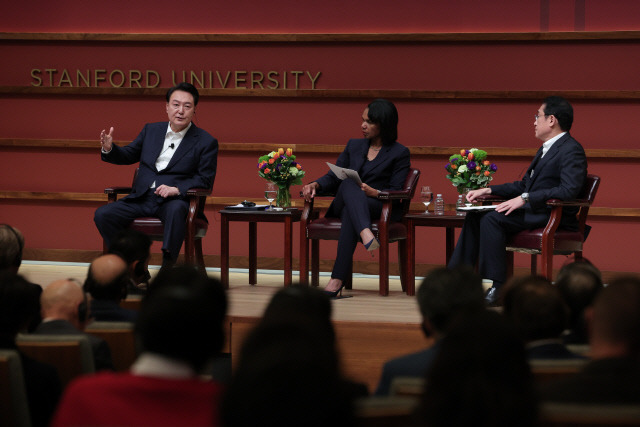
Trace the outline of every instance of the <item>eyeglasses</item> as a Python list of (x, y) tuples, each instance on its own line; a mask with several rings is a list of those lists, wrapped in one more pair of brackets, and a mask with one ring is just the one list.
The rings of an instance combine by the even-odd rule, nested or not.
[(547, 114), (538, 115), (540, 114), (535, 114), (534, 116), (535, 120), (538, 120), (539, 117), (544, 116)]

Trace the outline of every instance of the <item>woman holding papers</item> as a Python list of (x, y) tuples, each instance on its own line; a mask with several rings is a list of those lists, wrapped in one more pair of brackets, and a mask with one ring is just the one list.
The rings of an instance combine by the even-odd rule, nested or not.
[[(371, 229), (371, 220), (380, 216), (383, 203), (376, 197), (381, 190), (400, 190), (406, 178), (410, 165), (410, 154), (408, 149), (396, 141), (397, 133), (398, 113), (393, 103), (383, 99), (376, 99), (363, 111), (361, 128), (364, 138), (349, 140), (345, 149), (327, 174), (304, 186), (302, 191), (306, 200), (310, 200), (317, 194), (336, 194), (325, 216), (341, 218), (342, 224), (336, 258), (331, 277), (325, 291), (334, 297), (340, 292), (351, 269), (352, 259), (357, 244), (360, 240), (369, 252), (379, 248), (379, 243)], [(400, 211), (392, 212), (392, 219), (399, 219)], [(345, 175), (341, 174), (340, 168), (350, 169)], [(338, 171), (340, 178), (336, 174), (333, 170)]]

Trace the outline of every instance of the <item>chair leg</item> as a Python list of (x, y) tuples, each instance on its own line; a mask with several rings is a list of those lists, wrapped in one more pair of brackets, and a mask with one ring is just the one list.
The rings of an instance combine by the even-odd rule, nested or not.
[(319, 287), (319, 240), (313, 239), (311, 242), (311, 268), (312, 282), (312, 286)]
[(398, 246), (398, 265), (401, 284), (402, 290), (408, 294), (406, 295), (414, 295), (416, 290), (409, 289), (409, 285), (410, 281), (408, 275), (408, 270), (409, 270), (407, 265), (408, 261), (408, 252), (406, 244), (406, 240), (402, 240), (397, 242)]
[(389, 292), (389, 243), (388, 238), (382, 238), (380, 243), (381, 243), (379, 250), (379, 294), (382, 296), (388, 296)]
[[(299, 269), (299, 280), (301, 285), (305, 286), (309, 286), (309, 240), (303, 235), (300, 240), (300, 246)], [(300, 233), (303, 233), (302, 229)]]
[(194, 263), (194, 252), (195, 254), (194, 242), (188, 235), (190, 233), (187, 233), (187, 239), (186, 237), (184, 245), (185, 247), (185, 254), (184, 252), (185, 259), (185, 263), (188, 265), (193, 265)]
[(506, 254), (506, 259), (507, 273), (506, 277), (509, 278), (513, 277), (514, 271), (514, 252), (512, 251), (507, 251)]
[(531, 275), (536, 275), (537, 273), (537, 256), (536, 254), (532, 254), (531, 257), (531, 267), (530, 271)]
[(197, 263), (197, 264), (201, 270), (202, 271), (206, 271), (206, 268), (203, 255), (202, 243), (202, 239), (198, 239), (194, 242), (195, 250), (195, 256)]
[(545, 277), (550, 281), (554, 280), (553, 279), (553, 272), (552, 268), (553, 260), (553, 253), (547, 253), (543, 252), (541, 256), (542, 259), (541, 274)]

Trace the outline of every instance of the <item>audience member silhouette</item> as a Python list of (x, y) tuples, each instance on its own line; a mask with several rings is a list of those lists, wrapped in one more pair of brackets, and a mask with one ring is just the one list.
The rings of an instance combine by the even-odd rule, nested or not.
[(130, 280), (127, 263), (119, 256), (114, 254), (107, 254), (99, 257), (94, 260), (89, 267), (88, 274), (83, 287), (85, 291), (91, 296), (90, 307), (90, 316), (97, 321), (120, 321), (131, 322), (135, 321), (138, 314), (135, 310), (126, 309), (120, 306), (120, 301), (126, 298)]
[(263, 318), (247, 337), (243, 344), (236, 369), (225, 395), (221, 409), (223, 424), (228, 427), (251, 426), (319, 426), (354, 426), (353, 401), (356, 396), (366, 394), (366, 389), (359, 389), (341, 376), (335, 341), (335, 335), (330, 320), (331, 308), (329, 298), (320, 291), (314, 288), (293, 286), (277, 292), (266, 309)]
[(433, 427), (455, 427), (536, 426), (538, 417), (536, 396), (534, 390), (532, 376), (521, 339), (506, 319), (492, 310), (484, 310), (465, 315), (457, 319), (442, 340), (440, 350), (426, 376), (425, 388), (418, 410), (418, 424)]
[(102, 339), (84, 332), (85, 325), (89, 319), (87, 298), (80, 284), (72, 279), (61, 279), (53, 282), (44, 288), (41, 298), (43, 321), (35, 330), (33, 334), (48, 335), (86, 335), (91, 345), (96, 371), (107, 369), (114, 370), (110, 349), (107, 343)]
[(148, 283), (151, 277), (148, 268), (150, 256), (150, 249), (152, 242), (148, 235), (137, 230), (126, 228), (117, 234), (111, 242), (108, 252), (119, 256), (127, 263), (130, 280), (128, 286), (128, 294), (143, 294), (148, 287)]
[(53, 426), (87, 425), (96, 426), (214, 426), (219, 425), (216, 401), (220, 399), (222, 388), (220, 384), (198, 377), (206, 365), (221, 351), (224, 340), (223, 322), (226, 314), (227, 302), (224, 290), (219, 281), (210, 278), (193, 267), (182, 266), (160, 270), (149, 291), (143, 299), (135, 326), (136, 338), (142, 352), (128, 373), (103, 372), (92, 376), (81, 377), (70, 384), (64, 395), (54, 419)]
[(375, 392), (376, 395), (388, 395), (393, 379), (397, 377), (423, 377), (435, 358), (440, 346), (440, 339), (444, 336), (449, 325), (454, 318), (462, 312), (470, 310), (479, 310), (484, 308), (484, 293), (480, 276), (469, 267), (462, 266), (454, 269), (439, 268), (432, 271), (425, 277), (417, 292), (417, 300), (422, 318), (421, 327), (426, 337), (434, 339), (434, 344), (423, 350), (393, 359), (385, 363), (379, 383)]
[(541, 276), (524, 276), (511, 279), (506, 285), (503, 300), (503, 313), (513, 324), (526, 345), (528, 360), (539, 359), (570, 359), (581, 358), (583, 357), (570, 351), (562, 342), (561, 336), (567, 324), (567, 309), (557, 288), (548, 280)]
[(586, 261), (576, 261), (562, 267), (559, 272), (555, 283), (558, 288), (569, 311), (569, 322), (568, 327), (563, 336), (563, 340), (565, 344), (587, 344), (588, 338), (586, 323), (584, 316), (585, 309), (591, 306), (599, 292), (604, 288), (600, 271), (592, 264)]
[(591, 360), (580, 373), (550, 383), (542, 389), (541, 394), (543, 400), (559, 402), (614, 404), (640, 404), (640, 278), (633, 276), (623, 276), (614, 280), (598, 294), (592, 308), (587, 309), (587, 320), (589, 324), (589, 340)]
[(26, 332), (34, 307), (39, 307), (39, 302), (36, 295), (31, 291), (29, 284), (22, 276), (9, 272), (2, 272), (0, 276), (0, 348), (17, 350), (20, 354), (31, 421), (31, 425), (35, 427), (44, 427), (48, 425), (60, 397), (61, 391), (61, 383), (57, 372), (54, 367), (32, 359), (20, 352), (16, 345), (16, 337), (18, 333)]
[[(22, 262), (25, 239), (20, 230), (7, 224), (0, 224), (0, 273), (5, 272), (17, 275)], [(41, 321), (40, 303), (39, 300), (43, 288), (39, 285), (23, 280), (24, 284), (34, 295), (38, 305), (30, 307), (31, 312), (29, 314), (30, 319), (27, 328), (27, 332), (32, 332)]]

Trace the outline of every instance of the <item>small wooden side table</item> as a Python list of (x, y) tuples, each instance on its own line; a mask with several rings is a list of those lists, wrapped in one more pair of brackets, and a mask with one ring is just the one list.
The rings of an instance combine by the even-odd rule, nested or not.
[(404, 217), (407, 222), (407, 238), (405, 243), (407, 246), (408, 269), (407, 273), (409, 282), (407, 285), (407, 295), (415, 295), (415, 227), (419, 226), (436, 227), (446, 227), (446, 263), (448, 264), (455, 248), (455, 227), (461, 228), (464, 224), (465, 216), (460, 216), (453, 212), (445, 212), (445, 215), (437, 215), (433, 213), (428, 214), (420, 213), (409, 213)]
[(284, 224), (284, 286), (290, 286), (292, 282), (292, 230), (293, 222), (299, 221), (301, 216), (301, 210), (295, 208), (278, 211), (258, 211), (223, 209), (219, 212), (221, 216), (221, 282), (225, 288), (229, 288), (229, 222), (234, 221), (249, 222), (249, 283), (253, 285), (257, 284), (257, 222), (280, 222)]

